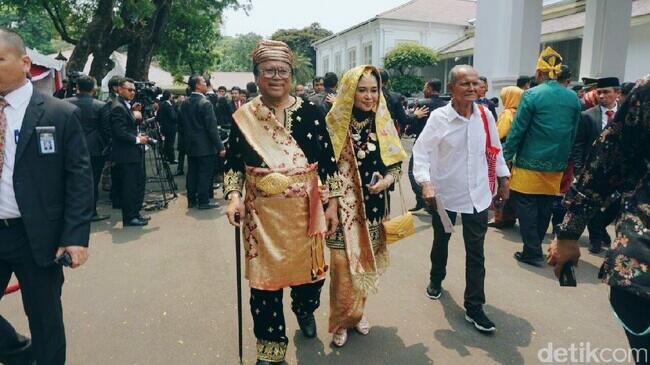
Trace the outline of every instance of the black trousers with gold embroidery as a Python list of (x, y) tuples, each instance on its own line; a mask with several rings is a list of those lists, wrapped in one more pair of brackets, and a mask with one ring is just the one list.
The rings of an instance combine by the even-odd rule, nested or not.
[[(268, 291), (251, 288), (250, 306), (254, 324), (254, 333), (257, 339), (257, 347), (258, 359), (273, 362), (280, 362), (284, 360), (288, 341), (286, 333), (285, 319), (283, 309), (283, 289), (272, 291)], [(320, 293), (325, 280), (291, 287), (292, 309), (297, 317), (303, 317), (313, 313), (320, 306)]]

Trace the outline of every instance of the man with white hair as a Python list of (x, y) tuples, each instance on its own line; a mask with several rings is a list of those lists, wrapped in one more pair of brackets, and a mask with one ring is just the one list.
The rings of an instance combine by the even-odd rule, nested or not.
[[(466, 252), (466, 285), (464, 297), (465, 319), (482, 332), (495, 332), (495, 325), (486, 315), (482, 308), (485, 301), (484, 282), (485, 278), (484, 253), (484, 243), (488, 220), (488, 208), (492, 202), (486, 145), (491, 147), (492, 158), (496, 157), (496, 175), (499, 181), (498, 197), (508, 199), (508, 182), (509, 172), (502, 155), (496, 124), (491, 113), (483, 106), (476, 103), (480, 81), (478, 72), (470, 65), (459, 65), (450, 70), (448, 88), (453, 96), (450, 103), (432, 112), (413, 149), (414, 165), (413, 173), (416, 181), (422, 186), (422, 196), (429, 206), (436, 206), (435, 199), (440, 199), (450, 220), (454, 222), (457, 215), (462, 215), (464, 241)], [(448, 245), (451, 234), (445, 231), (441, 218), (435, 209), (431, 209), (434, 238), (431, 253), (430, 283), (426, 291), (428, 298), (437, 299), (442, 295), (442, 282), (445, 278), (448, 253)]]

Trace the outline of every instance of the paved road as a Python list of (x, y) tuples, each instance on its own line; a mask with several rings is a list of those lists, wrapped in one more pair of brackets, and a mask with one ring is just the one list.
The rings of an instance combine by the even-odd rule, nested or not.
[[(429, 257), (432, 235), (429, 217), (417, 216), (417, 234), (391, 247), (392, 265), (381, 281), (380, 293), (369, 298), (367, 312), (372, 328), (369, 336), (351, 335), (344, 349), (332, 349), (327, 328), (329, 291), (323, 290), (322, 306), (316, 313), (319, 330), (318, 338), (309, 340), (302, 338), (290, 309), (289, 294), (285, 295), (285, 310), (290, 343), (287, 356), (288, 364), (538, 364), (538, 351), (552, 343), (555, 348), (589, 341), (592, 347), (618, 348), (626, 345), (623, 331), (614, 320), (607, 300), (608, 290), (596, 277), (602, 258), (588, 253), (585, 247), (577, 273), (579, 284), (578, 288), (560, 288), (549, 268), (535, 268), (517, 263), (511, 255), (521, 247), (517, 230), (489, 230), (485, 246), (487, 273), (486, 287), (488, 303), (484, 309), (499, 327), (493, 336), (480, 335), (465, 322), (462, 308), (464, 284), (464, 251), (461, 234), (452, 235), (447, 276), (442, 297), (438, 302), (425, 298), (424, 291), (428, 281)], [(63, 300), (68, 340), (68, 364), (237, 364), (237, 337), (234, 247), (233, 231), (221, 210), (208, 211), (186, 210), (186, 199), (182, 196), (166, 210), (153, 213), (149, 227), (122, 229), (119, 212), (104, 205), (101, 210), (112, 214), (112, 220), (93, 224), (90, 261), (80, 269), (66, 272)], [(0, 311), (24, 334), (28, 330), (19, 295), (11, 294), (2, 301)], [(246, 291), (244, 295), (245, 355), (246, 364), (254, 364), (255, 343)], [(412, 204), (413, 198), (405, 176), (404, 181), (408, 204)]]

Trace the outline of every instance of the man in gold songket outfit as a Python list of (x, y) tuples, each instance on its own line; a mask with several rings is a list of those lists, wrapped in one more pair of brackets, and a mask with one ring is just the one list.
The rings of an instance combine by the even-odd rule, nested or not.
[(323, 244), (325, 235), (332, 234), (338, 224), (337, 211), (337, 197), (341, 195), (339, 179), (331, 141), (320, 111), (312, 104), (289, 94), (293, 71), (294, 59), (291, 51), (285, 43), (276, 41), (261, 41), (253, 53), (254, 72), (260, 95), (244, 105), (236, 112), (227, 150), (224, 192), (229, 200), (227, 212), (230, 223), (236, 226), (235, 215), (240, 214), (246, 253), (246, 276), (251, 288), (250, 302), (257, 342), (257, 364), (283, 363), (288, 343), (282, 301), (284, 287), (291, 287), (292, 308), (303, 334), (308, 338), (316, 336), (316, 325), (313, 313), (319, 307), (321, 290), (327, 269), (324, 259)]

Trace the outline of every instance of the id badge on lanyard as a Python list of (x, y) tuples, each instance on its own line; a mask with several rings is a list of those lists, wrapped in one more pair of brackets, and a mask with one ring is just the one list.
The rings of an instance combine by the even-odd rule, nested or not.
[(36, 127), (36, 132), (38, 144), (38, 149), (39, 155), (52, 155), (58, 153), (58, 148), (55, 137), (56, 133), (56, 128), (53, 126), (45, 126), (43, 127)]

